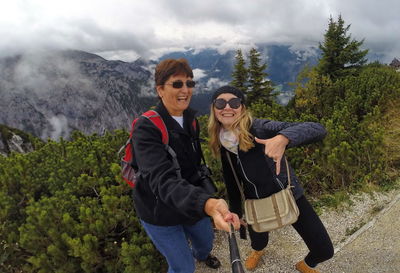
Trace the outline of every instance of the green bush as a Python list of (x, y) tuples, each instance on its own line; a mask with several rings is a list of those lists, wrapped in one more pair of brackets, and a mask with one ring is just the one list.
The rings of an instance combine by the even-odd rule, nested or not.
[[(328, 134), (322, 144), (316, 144), (302, 148), (297, 148), (289, 152), (297, 170), (301, 175), (301, 179), (309, 191), (316, 193), (324, 191), (332, 192), (339, 189), (360, 189), (369, 184), (383, 185), (395, 180), (393, 179), (399, 172), (393, 172), (390, 176), (388, 171), (397, 161), (393, 159), (393, 154), (400, 152), (398, 147), (395, 151), (392, 144), (398, 135), (393, 121), (397, 117), (386, 114), (400, 105), (392, 103), (400, 96), (400, 74), (387, 66), (374, 64), (361, 68), (357, 76), (348, 76), (338, 79), (330, 85), (331, 90), (340, 90), (344, 97), (337, 96), (332, 104), (327, 105), (322, 96), (312, 99), (315, 86), (319, 86), (318, 80), (324, 80), (314, 73), (309, 74), (314, 85), (306, 85), (297, 90), (295, 101), (301, 101), (300, 105), (295, 105), (297, 120), (319, 120), (326, 127)], [(389, 149), (392, 157), (387, 156)], [(385, 124), (393, 124), (386, 127)], [(390, 136), (388, 132), (394, 132)]]
[(102, 137), (95, 135), (87, 136), (75, 131), (70, 142), (62, 139), (57, 142), (50, 140), (39, 149), (29, 154), (12, 154), (9, 158), (0, 158), (0, 208), (0, 239), (2, 251), (0, 267), (1, 271), (14, 272), (60, 272), (160, 272), (165, 266), (165, 261), (152, 244), (142, 228), (135, 214), (130, 189), (120, 178), (120, 169), (116, 152), (125, 142), (128, 136), (126, 132), (118, 131), (109, 133)]

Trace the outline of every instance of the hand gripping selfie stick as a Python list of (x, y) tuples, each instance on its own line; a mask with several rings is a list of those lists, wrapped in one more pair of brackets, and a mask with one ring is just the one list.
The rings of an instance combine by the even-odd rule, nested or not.
[(237, 243), (234, 231), (234, 230), (232, 223), (230, 226), (231, 230), (228, 234), (229, 247), (230, 253), (230, 257), (232, 268), (232, 273), (245, 273), (240, 257), (239, 249)]

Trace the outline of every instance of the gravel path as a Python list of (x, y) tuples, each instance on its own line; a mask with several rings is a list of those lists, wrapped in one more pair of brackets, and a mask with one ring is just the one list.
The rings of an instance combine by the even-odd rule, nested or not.
[(343, 246), (337, 253), (330, 262), (330, 266), (325, 266), (320, 268), (326, 268), (322, 272), (335, 273), (391, 273), (400, 272), (400, 231), (399, 227), (400, 219), (400, 193), (388, 206), (371, 221), (364, 226), (354, 234), (347, 239), (348, 243)]
[[(335, 256), (330, 260), (322, 264), (318, 268), (321, 272), (336, 273), (362, 273), (391, 273), (400, 272), (400, 194), (400, 190), (393, 190), (387, 193), (358, 194), (351, 197), (351, 205), (344, 205), (340, 208), (324, 210), (320, 216), (330, 235), (335, 248)], [(291, 226), (279, 230), (271, 232), (269, 245), (261, 263), (257, 269), (251, 272), (263, 272), (286, 273), (297, 272), (293, 265), (307, 254), (307, 248), (300, 237)], [(222, 266), (217, 270), (210, 269), (200, 262), (196, 266), (196, 273), (230, 273), (229, 249), (226, 232), (216, 231), (213, 253), (221, 260)], [(240, 250), (242, 261), (251, 250), (249, 240), (239, 240), (239, 234), (236, 234)]]

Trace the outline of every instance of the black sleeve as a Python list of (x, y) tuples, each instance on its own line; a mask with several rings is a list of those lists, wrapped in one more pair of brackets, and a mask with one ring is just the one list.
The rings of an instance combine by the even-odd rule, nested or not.
[(136, 123), (132, 138), (136, 161), (141, 175), (146, 178), (144, 182), (149, 184), (151, 190), (155, 196), (168, 206), (179, 211), (189, 218), (200, 217), (206, 216), (204, 209), (205, 203), (211, 196), (204, 192), (200, 187), (196, 187), (190, 184), (184, 179), (179, 179), (176, 174), (172, 161), (161, 140), (161, 131), (148, 119), (141, 117)]
[(326, 135), (326, 131), (323, 125), (319, 123), (313, 122), (286, 122), (274, 121), (263, 119), (255, 119), (253, 123), (256, 132), (256, 136), (260, 138), (270, 138), (279, 134), (281, 134), (285, 136), (289, 139), (289, 143), (288, 147), (295, 147), (312, 143), (322, 140)]
[[(226, 150), (225, 149), (221, 147), (221, 157), (223, 174), (224, 182), (226, 187), (228, 198), (229, 207), (231, 211), (237, 214), (238, 214), (239, 218), (241, 218), (243, 214), (242, 207), (242, 202), (244, 202), (244, 200), (242, 200), (241, 195), (236, 182), (232, 169), (229, 162), (227, 158)], [(235, 160), (232, 161), (233, 165), (235, 166)], [(239, 183), (241, 183), (240, 180)]]

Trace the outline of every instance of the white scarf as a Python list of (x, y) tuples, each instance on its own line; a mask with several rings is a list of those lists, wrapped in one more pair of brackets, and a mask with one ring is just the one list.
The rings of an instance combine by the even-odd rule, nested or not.
[[(224, 147), (229, 151), (233, 153), (238, 154), (238, 146), (239, 142), (237, 137), (234, 131), (232, 130), (227, 130), (222, 127), (221, 128), (219, 135), (220, 141), (223, 147)], [(236, 131), (237, 133), (237, 128)]]

